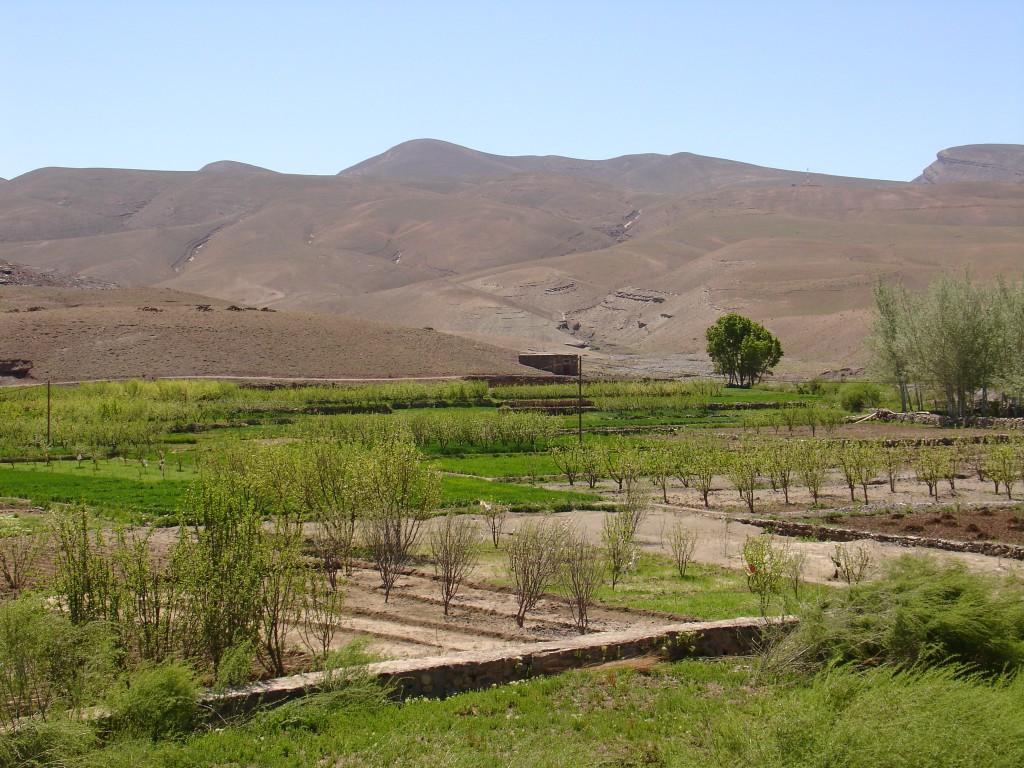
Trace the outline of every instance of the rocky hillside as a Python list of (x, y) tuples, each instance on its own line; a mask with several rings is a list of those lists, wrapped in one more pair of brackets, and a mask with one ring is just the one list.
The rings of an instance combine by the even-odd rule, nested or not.
[(937, 160), (929, 166), (913, 181), (921, 183), (980, 182), (1015, 183), (1024, 183), (1024, 146), (987, 144), (956, 147), (944, 150), (938, 153)]
[(931, 173), (931, 183), (901, 183), (802, 174), (693, 155), (632, 155), (598, 162), (561, 157), (501, 157), (442, 142), (423, 140), (406, 143), (333, 176), (294, 176), (231, 161), (216, 162), (194, 172), (43, 168), (0, 184), (0, 258), (48, 278), (58, 273), (127, 286), (168, 288), (243, 306), (350, 317), (449, 333), (512, 350), (560, 351), (586, 347), (589, 355), (700, 356), (704, 329), (725, 311), (740, 311), (769, 326), (783, 341), (785, 365), (813, 371), (861, 364), (872, 286), (880, 276), (921, 287), (943, 270), (970, 268), (978, 279), (1019, 272), (1024, 243), (1024, 185), (1005, 181), (1017, 176), (1024, 147), (966, 147), (940, 152), (940, 166), (959, 169), (961, 183), (949, 184), (951, 170)]

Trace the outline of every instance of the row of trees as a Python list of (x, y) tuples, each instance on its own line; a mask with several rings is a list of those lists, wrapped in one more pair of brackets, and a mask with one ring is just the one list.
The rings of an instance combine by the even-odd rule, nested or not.
[(339, 441), (355, 441), (368, 445), (396, 438), (411, 440), (421, 447), (436, 445), (443, 451), (454, 447), (464, 447), (490, 449), (504, 446), (517, 450), (534, 450), (546, 443), (560, 425), (560, 420), (537, 412), (517, 412), (506, 409), (483, 411), (471, 411), (431, 409), (391, 415), (371, 414), (327, 417), (301, 422), (296, 434), (305, 439), (329, 439)]
[(912, 292), (901, 283), (893, 285), (879, 280), (874, 289), (874, 319), (869, 340), (877, 373), (899, 389), (903, 411), (908, 410), (912, 404), (921, 410), (927, 391), (938, 392), (950, 417), (962, 419), (975, 411), (975, 399), (979, 391), (985, 403), (991, 390), (998, 388), (1013, 399), (1016, 407), (1024, 393), (1024, 282), (1013, 282), (1002, 278), (993, 283), (976, 283), (967, 276), (960, 278), (945, 273), (922, 292)]
[(604, 479), (616, 483), (620, 490), (630, 491), (643, 479), (659, 489), (663, 501), (668, 504), (668, 489), (674, 481), (699, 492), (705, 507), (710, 505), (710, 494), (717, 488), (718, 478), (725, 478), (753, 513), (756, 491), (766, 488), (782, 492), (787, 505), (792, 488), (806, 487), (816, 505), (827, 483), (839, 477), (847, 487), (852, 501), (860, 497), (867, 503), (871, 486), (883, 479), (894, 493), (896, 482), (910, 473), (936, 497), (943, 481), (955, 492), (957, 477), (973, 472), (981, 481), (992, 481), (996, 493), (1005, 492), (1011, 498), (1014, 485), (1024, 481), (1024, 442), (1017, 440), (1006, 443), (978, 445), (966, 442), (912, 447), (879, 441), (835, 440), (748, 439), (734, 445), (709, 434), (693, 438), (657, 441), (619, 440), (587, 443), (552, 449), (551, 458), (570, 484), (583, 481), (593, 488)]

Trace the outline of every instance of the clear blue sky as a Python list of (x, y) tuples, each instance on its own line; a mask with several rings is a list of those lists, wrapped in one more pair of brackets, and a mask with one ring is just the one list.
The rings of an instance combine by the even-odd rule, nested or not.
[(771, 2), (517, 1), (435, 2), (219, 1), (0, 0), (0, 177), (11, 178), (40, 166), (196, 169), (212, 161), (232, 159), (291, 173), (332, 174), (411, 138), (437, 138), (496, 154), (554, 154), (594, 159), (644, 152), (691, 152), (772, 167), (909, 181), (945, 147), (978, 143), (1024, 143), (1024, 1), (1005, 1)]

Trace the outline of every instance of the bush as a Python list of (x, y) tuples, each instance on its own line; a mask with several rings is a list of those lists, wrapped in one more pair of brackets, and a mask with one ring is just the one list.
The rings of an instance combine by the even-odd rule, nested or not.
[(881, 405), (883, 398), (883, 393), (880, 387), (866, 382), (859, 382), (844, 387), (840, 396), (840, 404), (845, 411), (858, 412), (862, 411), (867, 407), (876, 408)]
[(45, 720), (30, 720), (16, 730), (10, 730), (0, 733), (0, 768), (28, 768), (36, 766), (57, 766), (79, 764), (77, 760), (97, 746), (98, 740), (92, 728), (86, 722), (66, 717), (58, 717)]
[(131, 736), (149, 738), (153, 740), (184, 735), (193, 730), (198, 722), (198, 697), (201, 689), (192, 670), (184, 664), (175, 662), (141, 668), (131, 675), (126, 686), (118, 690), (110, 696), (111, 721), (115, 730)]
[(113, 637), (106, 624), (96, 622), (74, 626), (66, 615), (53, 611), (42, 599), (28, 594), (0, 606), (0, 724), (16, 730), (22, 718), (38, 714), (45, 716), (48, 710), (77, 709), (91, 702), (112, 676), (114, 659)]
[(886, 665), (906, 669), (953, 664), (982, 675), (995, 676), (1024, 667), (1024, 591), (1018, 581), (1001, 580), (969, 572), (960, 564), (944, 566), (929, 558), (907, 555), (889, 564), (877, 581), (829, 593), (822, 601), (804, 611), (798, 629), (774, 645), (765, 660), (768, 668), (784, 669), (819, 668), (829, 664), (848, 664), (860, 667)]

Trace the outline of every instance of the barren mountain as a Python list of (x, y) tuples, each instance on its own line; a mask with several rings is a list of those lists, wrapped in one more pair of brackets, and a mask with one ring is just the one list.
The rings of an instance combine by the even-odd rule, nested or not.
[(913, 181), (926, 183), (973, 182), (995, 182), (1024, 183), (1024, 145), (973, 145), (951, 148), (939, 152), (936, 161), (927, 168)]
[(871, 181), (772, 169), (733, 161), (685, 153), (671, 155), (651, 154), (628, 155), (606, 160), (586, 160), (555, 156), (498, 156), (431, 139), (420, 139), (403, 143), (381, 154), (342, 171), (339, 175), (349, 177), (371, 176), (408, 180), (473, 179), (503, 177), (525, 173), (555, 174), (583, 178), (626, 189), (672, 195), (685, 195), (726, 186), (782, 185), (828, 182), (834, 184), (881, 184)]
[[(1024, 184), (979, 180), (968, 183), (899, 183), (802, 174), (689, 155), (634, 155), (599, 162), (558, 157), (503, 157), (425, 139), (402, 145), (334, 176), (290, 176), (235, 162), (216, 162), (195, 173), (96, 169), (41, 169), (0, 184), (0, 259), (120, 285), (170, 288), (252, 306), (358, 317), (420, 329), (429, 327), (516, 350), (588, 345), (590, 354), (701, 355), (704, 329), (722, 312), (739, 310), (768, 325), (781, 338), (790, 370), (810, 371), (861, 363), (871, 287), (880, 274), (920, 288), (942, 270), (970, 267), (977, 279), (1020, 272), (1024, 250)], [(987, 145), (940, 152), (940, 163), (1000, 175), (1019, 167), (1024, 148)], [(937, 170), (930, 179), (941, 182), (950, 172)]]
[(48, 287), (9, 286), (0, 290), (0, 371), (5, 361), (31, 361), (30, 377), (60, 381), (153, 376), (183, 377), (208, 375), (252, 378), (317, 379), (437, 377), (477, 374), (537, 374), (520, 365), (511, 351), (425, 329), (411, 329), (334, 315), (265, 311), (165, 289), (137, 288), (99, 291)]

